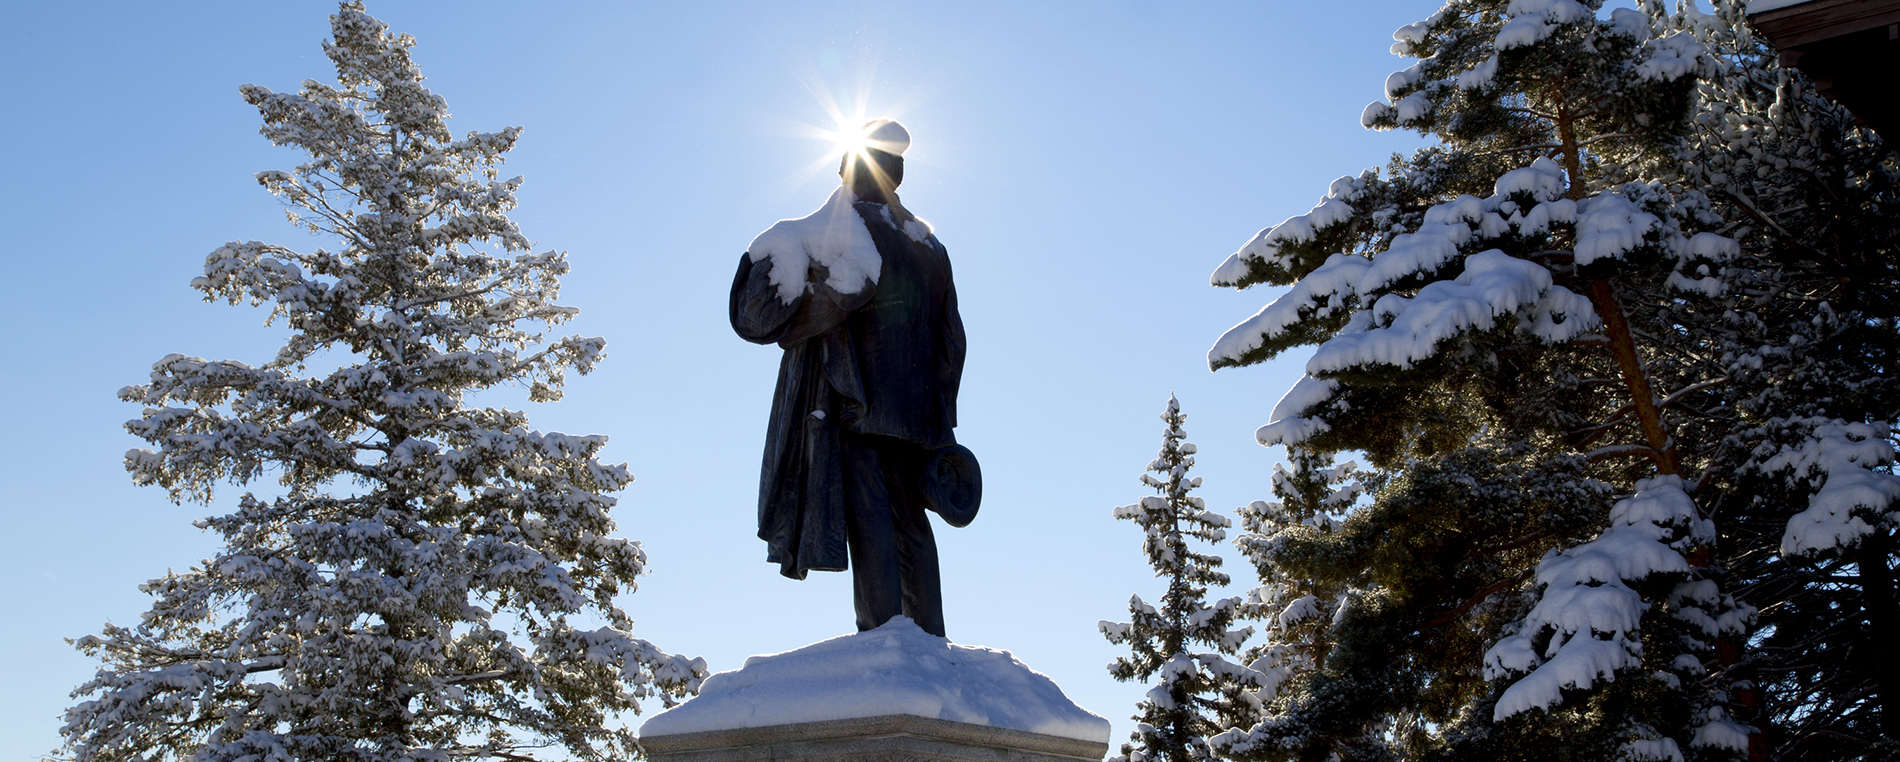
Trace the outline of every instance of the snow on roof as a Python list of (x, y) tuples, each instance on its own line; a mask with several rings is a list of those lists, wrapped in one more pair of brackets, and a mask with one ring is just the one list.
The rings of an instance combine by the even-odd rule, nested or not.
[(1749, 0), (1747, 7), (1748, 14), (1752, 15), (1814, 1), (1812, 0)]
[(1103, 743), (1110, 737), (1109, 721), (1072, 703), (1051, 679), (1029, 668), (1007, 651), (955, 644), (924, 632), (910, 619), (899, 616), (875, 630), (834, 638), (785, 653), (750, 657), (741, 669), (718, 673), (706, 679), (698, 696), (647, 720), (640, 730), (643, 737), (905, 714)]

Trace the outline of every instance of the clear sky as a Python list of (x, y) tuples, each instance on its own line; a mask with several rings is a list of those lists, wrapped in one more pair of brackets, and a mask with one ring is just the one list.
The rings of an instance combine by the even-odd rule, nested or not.
[[(570, 331), (608, 338), (609, 360), (558, 403), (527, 407), (540, 429), (611, 435), (610, 457), (638, 475), (616, 512), (622, 534), (643, 541), (653, 564), (639, 591), (623, 600), (641, 636), (724, 669), (851, 630), (848, 574), (817, 574), (803, 583), (780, 579), (754, 535), (757, 468), (779, 351), (735, 338), (724, 315), (729, 278), (746, 243), (775, 220), (808, 214), (835, 186), (835, 153), (809, 133), (832, 126), (828, 102), (902, 120), (914, 135), (902, 201), (934, 226), (953, 258), (969, 346), (957, 436), (983, 459), (986, 502), (972, 527), (939, 530), (950, 638), (1011, 651), (1126, 735), (1142, 686), (1114, 683), (1103, 666), (1119, 652), (1096, 633), (1097, 619), (1124, 619), (1130, 593), (1159, 597), (1132, 523), (1111, 520), (1111, 509), (1151, 493), (1135, 480), (1160, 443), (1160, 414), (1171, 391), (1181, 396), (1210, 507), (1224, 511), (1267, 496), (1276, 453), (1251, 440), (1305, 358), (1210, 374), (1203, 358), (1215, 338), (1276, 294), (1211, 289), (1207, 274), (1259, 229), (1311, 208), (1330, 182), (1420, 144), (1416, 135), (1362, 131), (1358, 115), (1403, 61), (1388, 54), (1391, 30), (1432, 13), (1433, 2), (1039, 3), (500, 3), (374, 2), (369, 11), (420, 41), (413, 55), (454, 114), (455, 131), (524, 126), (509, 171), (526, 176), (515, 219), (537, 246), (570, 253), (563, 301), (583, 311)], [(241, 490), (224, 489), (216, 507), (171, 505), (159, 490), (133, 488), (119, 463), (134, 440), (120, 426), (139, 412), (113, 396), (168, 352), (263, 363), (285, 335), (255, 308), (202, 303), (186, 285), (221, 242), (254, 239), (305, 249), (326, 244), (293, 230), (251, 175), (300, 160), (257, 135), (258, 115), (237, 96), (245, 82), (292, 91), (302, 79), (334, 77), (320, 49), (333, 4), (298, 2), (16, 3), (0, 50), (1, 248), (10, 288), (0, 307), (9, 409), (0, 454), (6, 525), (0, 628), (0, 759), (30, 759), (53, 748), (67, 696), (96, 666), (62, 642), (145, 611), (141, 581), (198, 563), (214, 546), (190, 521), (226, 509)], [(1253, 572), (1229, 546), (1230, 569), (1245, 584)]]

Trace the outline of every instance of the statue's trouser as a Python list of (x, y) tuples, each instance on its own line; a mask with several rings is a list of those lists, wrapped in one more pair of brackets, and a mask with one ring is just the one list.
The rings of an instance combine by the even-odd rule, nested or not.
[(847, 483), (847, 534), (858, 630), (875, 629), (899, 613), (912, 619), (923, 631), (944, 636), (941, 583), (936, 546), (921, 490), (921, 472), (930, 452), (912, 442), (888, 437), (858, 435), (840, 432), (840, 446)]

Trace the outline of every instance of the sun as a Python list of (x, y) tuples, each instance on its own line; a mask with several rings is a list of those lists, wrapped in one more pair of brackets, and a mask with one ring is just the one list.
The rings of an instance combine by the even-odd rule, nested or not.
[[(781, 117), (779, 121), (788, 134), (803, 138), (819, 149), (809, 163), (792, 172), (780, 185), (788, 190), (821, 175), (833, 175), (838, 172), (841, 158), (847, 155), (862, 155), (867, 148), (881, 148), (901, 155), (909, 145), (909, 135), (904, 133), (900, 142), (878, 141), (869, 134), (881, 120), (900, 120), (918, 103), (926, 99), (925, 93), (917, 88), (900, 89), (893, 98), (889, 83), (879, 86), (876, 76), (876, 57), (874, 53), (856, 73), (855, 82), (838, 82), (824, 75), (810, 61), (788, 60), (787, 68), (807, 91), (822, 117), (819, 124)], [(871, 102), (874, 91), (882, 93), (876, 110)]]
[(910, 138), (908, 131), (894, 119), (886, 118), (864, 120), (855, 128), (848, 127), (833, 131), (830, 137), (833, 147), (827, 156), (846, 155), (864, 156), (867, 149), (876, 149), (901, 156), (909, 148)]
[[(847, 155), (862, 155), (870, 145), (870, 130), (875, 122), (861, 118), (852, 118), (848, 121), (858, 123), (856, 127), (843, 126), (839, 129), (826, 131), (832, 146), (827, 156)], [(845, 119), (840, 114), (839, 119)]]
[(821, 140), (827, 149), (819, 161), (834, 163), (842, 156), (852, 154), (860, 155), (870, 145), (869, 132), (873, 125), (868, 101), (872, 85), (869, 77), (862, 77), (848, 101), (841, 103), (828, 85), (814, 75), (805, 85), (823, 111), (832, 127), (807, 126), (808, 134)]

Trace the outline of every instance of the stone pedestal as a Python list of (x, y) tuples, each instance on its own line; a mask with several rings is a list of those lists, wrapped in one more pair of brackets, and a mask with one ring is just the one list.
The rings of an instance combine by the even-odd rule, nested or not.
[(650, 762), (1100, 762), (1109, 747), (1104, 743), (911, 715), (888, 715), (875, 717), (824, 721), (641, 737)]
[(782, 653), (748, 658), (740, 669), (714, 674), (703, 682), (697, 696), (650, 718), (640, 728), (642, 745), (653, 762), (1100, 762), (1108, 747), (1110, 722), (1072, 703), (1048, 676), (1036, 672), (1006, 651), (950, 643), (901, 616), (874, 630), (838, 637)]

